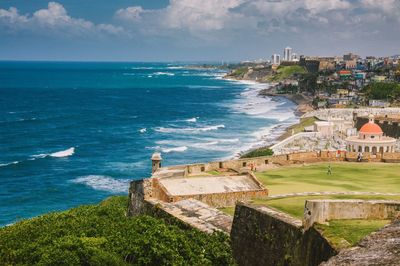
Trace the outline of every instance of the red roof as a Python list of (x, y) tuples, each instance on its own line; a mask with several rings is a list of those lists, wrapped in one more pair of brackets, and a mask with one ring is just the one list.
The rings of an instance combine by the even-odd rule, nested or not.
[(337, 73), (339, 73), (339, 75), (351, 75), (351, 71), (347, 70), (341, 70)]
[(360, 133), (373, 134), (378, 134), (383, 133), (383, 132), (380, 126), (372, 122), (369, 122), (362, 126), (360, 130)]

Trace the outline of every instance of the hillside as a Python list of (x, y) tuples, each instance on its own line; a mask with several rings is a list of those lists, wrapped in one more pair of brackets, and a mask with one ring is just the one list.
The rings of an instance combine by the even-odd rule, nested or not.
[(181, 228), (176, 225), (170, 225), (161, 220), (146, 216), (134, 217), (126, 217), (127, 197), (112, 197), (96, 205), (81, 206), (64, 212), (55, 212), (31, 219), (21, 221), (11, 226), (0, 228), (0, 265), (229, 265), (233, 264), (228, 237), (222, 234), (209, 235), (195, 230), (189, 230)]

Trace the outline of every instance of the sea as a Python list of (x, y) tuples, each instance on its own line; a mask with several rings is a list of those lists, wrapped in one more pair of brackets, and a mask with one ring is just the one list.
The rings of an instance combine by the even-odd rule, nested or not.
[(2, 61), (0, 68), (0, 226), (53, 211), (65, 210), (78, 205), (97, 203), (109, 196), (127, 194), (129, 181), (151, 176), (151, 155), (155, 152), (161, 152), (164, 166), (231, 159), (245, 151), (274, 141), (288, 125), (295, 123), (299, 119), (294, 115), (295, 104), (284, 98), (261, 97), (257, 94), (269, 84), (229, 80), (223, 78), (227, 70), (204, 68), (185, 63), (67, 62), (10, 62)]

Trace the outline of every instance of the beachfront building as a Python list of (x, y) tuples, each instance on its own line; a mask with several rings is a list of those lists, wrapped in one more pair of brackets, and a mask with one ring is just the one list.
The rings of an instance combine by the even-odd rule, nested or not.
[(396, 140), (395, 138), (384, 136), (382, 130), (380, 126), (374, 122), (374, 116), (370, 114), (369, 118), (369, 122), (363, 125), (360, 130), (358, 136), (352, 136), (347, 138), (346, 141), (347, 150), (351, 152), (369, 152), (375, 155), (378, 153), (382, 154), (387, 152), (391, 153), (395, 152)]

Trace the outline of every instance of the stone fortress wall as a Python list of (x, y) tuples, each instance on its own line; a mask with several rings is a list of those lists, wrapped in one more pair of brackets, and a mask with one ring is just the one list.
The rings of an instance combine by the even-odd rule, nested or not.
[[(128, 215), (146, 214), (165, 219), (170, 222), (189, 228), (195, 228), (207, 233), (219, 231), (231, 236), (233, 254), (239, 265), (317, 265), (335, 256), (339, 251), (317, 230), (312, 226), (315, 222), (323, 223), (332, 219), (345, 219), (366, 218), (390, 219), (398, 215), (400, 208), (400, 202), (382, 202), (314, 200), (306, 202), (305, 215), (302, 221), (287, 214), (265, 206), (259, 206), (243, 202), (251, 198), (266, 197), (269, 193), (251, 172), (256, 171), (264, 171), (277, 166), (285, 166), (308, 163), (351, 161), (356, 161), (358, 153), (323, 151), (319, 152), (308, 152), (205, 163), (162, 167), (160, 161), (153, 162), (153, 177), (131, 182), (129, 194), (129, 206)], [(172, 182), (179, 187), (180, 183), (191, 182), (195, 179), (208, 178), (209, 186), (213, 187), (219, 178), (230, 179), (241, 178), (253, 183), (249, 188), (245, 186), (243, 191), (231, 191), (215, 193), (180, 194), (170, 188), (168, 182)], [(363, 161), (384, 162), (400, 162), (400, 153), (386, 153), (373, 156), (368, 153), (364, 153)], [(219, 210), (215, 207), (235, 206), (235, 213), (233, 218)], [(222, 176), (213, 176), (210, 171), (219, 171)], [(259, 187), (254, 190), (254, 185)]]

